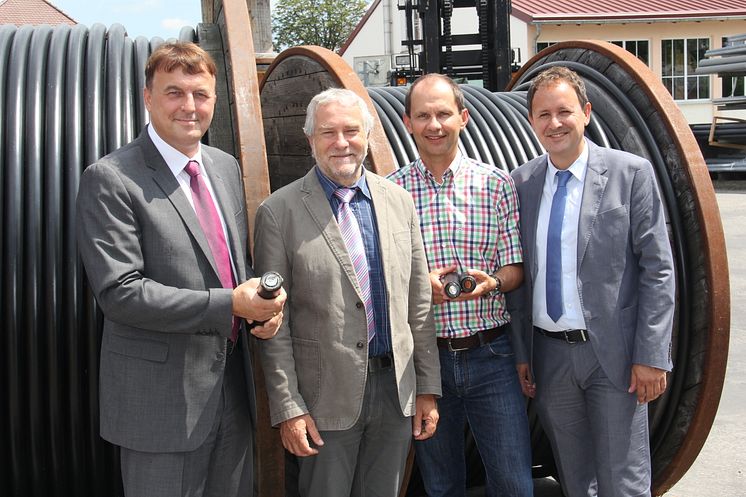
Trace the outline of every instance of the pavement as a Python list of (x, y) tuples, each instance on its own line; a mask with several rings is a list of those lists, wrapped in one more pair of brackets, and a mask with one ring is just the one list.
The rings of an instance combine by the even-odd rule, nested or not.
[[(731, 311), (731, 323), (728, 362), (724, 386), (717, 414), (711, 431), (697, 459), (680, 481), (666, 493), (664, 497), (746, 497), (746, 405), (746, 177), (738, 180), (718, 180), (714, 182), (719, 209), (725, 233), (730, 275)], [(559, 484), (551, 478), (535, 479), (535, 497), (562, 497)], [(470, 490), (470, 497), (483, 497), (484, 488)]]

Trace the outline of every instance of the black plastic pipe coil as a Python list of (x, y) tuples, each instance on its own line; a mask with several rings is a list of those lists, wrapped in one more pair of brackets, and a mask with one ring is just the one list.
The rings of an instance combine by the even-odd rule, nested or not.
[[(115, 24), (108, 30), (98, 23), (89, 29), (84, 26), (0, 26), (0, 214), (2, 281), (0, 288), (2, 327), (0, 389), (0, 494), (11, 496), (121, 496), (116, 450), (98, 436), (98, 364), (100, 318), (84, 277), (75, 242), (74, 210), (80, 173), (88, 164), (135, 138), (148, 120), (142, 101), (144, 63), (153, 48), (162, 43), (163, 39), (128, 38), (123, 27)], [(178, 38), (196, 41), (195, 29), (185, 27)]]
[[(583, 64), (564, 60), (560, 63), (571, 68), (584, 77), (593, 107), (592, 119), (586, 131), (588, 138), (600, 145), (630, 151), (647, 158), (653, 163), (667, 213), (667, 218), (676, 264), (678, 282), (690, 281), (686, 262), (689, 257), (684, 241), (681, 216), (665, 161), (645, 119), (616, 84), (597, 71)], [(459, 147), (465, 155), (508, 171), (543, 153), (543, 148), (530, 127), (526, 98), (527, 82), (508, 92), (492, 93), (480, 87), (461, 85), (470, 119), (460, 136)], [(367, 87), (400, 168), (419, 157), (414, 142), (402, 122), (406, 89), (398, 87)], [(685, 375), (673, 373), (669, 381), (669, 390), (650, 408), (651, 451), (655, 460), (655, 452), (666, 440), (668, 432), (677, 410), (679, 396), (685, 387)], [(686, 284), (679, 284), (675, 356), (677, 370), (686, 369), (688, 353), (690, 295)], [(529, 404), (529, 416), (531, 424), (533, 457), (537, 475), (554, 473), (553, 462), (548, 443), (544, 436), (533, 408)], [(481, 462), (471, 439), (467, 436), (469, 449), (468, 460), (470, 484), (483, 481)], [(529, 81), (540, 71), (554, 64), (546, 63), (525, 75), (524, 79)], [(417, 491), (410, 486), (410, 495), (418, 495)]]
[[(0, 494), (16, 496), (121, 496), (117, 451), (98, 437), (98, 358), (101, 319), (87, 286), (75, 245), (74, 206), (80, 173), (90, 163), (133, 139), (148, 121), (142, 99), (144, 63), (153, 48), (164, 40), (127, 37), (123, 26), (101, 26), (16, 27), (0, 25), (0, 258), (3, 264), (0, 300), (3, 329), (0, 356)], [(701, 348), (702, 337), (691, 331), (696, 298), (689, 289), (700, 288), (701, 274), (694, 274), (692, 230), (687, 224), (690, 211), (681, 212), (682, 198), (669, 152), (662, 153), (665, 138), (649, 125), (656, 120), (615, 81), (584, 64), (561, 61), (584, 75), (595, 113), (586, 134), (599, 145), (621, 148), (646, 157), (652, 161), (664, 199), (675, 258), (679, 293), (674, 354), (676, 366), (667, 394), (653, 405), (650, 416), (653, 459), (669, 461), (683, 435), (677, 421), (680, 411), (690, 409), (697, 392), (690, 388), (703, 365), (688, 362)], [(477, 87), (463, 86), (471, 120), (461, 135), (460, 146), (465, 154), (509, 171), (544, 151), (528, 124), (524, 83), (511, 92), (493, 93)], [(401, 121), (405, 88), (368, 88), (399, 167), (417, 158), (416, 147)], [(552, 465), (551, 452), (530, 406), (534, 463), (548, 468)], [(469, 445), (469, 466), (472, 473), (482, 471), (473, 442)], [(196, 40), (197, 35), (191, 27), (183, 29), (179, 39)], [(524, 76), (524, 80), (554, 62), (546, 61)]]

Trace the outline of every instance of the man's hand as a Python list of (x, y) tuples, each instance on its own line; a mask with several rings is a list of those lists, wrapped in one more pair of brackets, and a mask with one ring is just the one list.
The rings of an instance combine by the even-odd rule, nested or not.
[(282, 323), (283, 313), (279, 312), (277, 315), (260, 325), (250, 327), (250, 333), (260, 339), (269, 339), (275, 336)]
[(631, 393), (637, 392), (638, 403), (641, 404), (652, 401), (659, 397), (666, 389), (666, 371), (654, 367), (638, 364), (632, 364), (631, 381), (628, 392)]
[(535, 397), (536, 390), (536, 386), (533, 381), (532, 377), (528, 363), (520, 363), (516, 365), (519, 380), (522, 391), (525, 396), (531, 398)]
[(431, 394), (416, 395), (416, 411), (413, 420), (413, 435), (416, 440), (424, 440), (432, 437), (435, 433), (439, 418), (439, 414), (437, 408), (437, 404), (435, 396)]
[(429, 274), (432, 291), (432, 296), (433, 304), (436, 305), (443, 303), (445, 301), (450, 300), (446, 295), (444, 291), (444, 286), (441, 279), (444, 275), (457, 270), (456, 264), (451, 266), (442, 268), (431, 271)]
[(324, 443), (320, 435), (310, 414), (305, 414), (285, 421), (280, 424), (280, 434), (283, 445), (288, 451), (297, 456), (304, 457), (318, 454), (318, 450), (310, 446), (308, 439), (309, 436), (316, 446), (323, 446)]
[(244, 318), (250, 323), (256, 321), (267, 321), (277, 317), (281, 313), (287, 297), (285, 290), (281, 288), (277, 296), (273, 299), (265, 299), (258, 295), (259, 278), (252, 278), (234, 288), (233, 293), (233, 315)]
[(496, 280), (490, 275), (481, 270), (473, 269), (469, 269), (467, 273), (475, 278), (477, 285), (473, 291), (468, 293), (463, 292), (457, 297), (449, 300), (456, 302), (477, 299), (488, 293), (496, 288)]

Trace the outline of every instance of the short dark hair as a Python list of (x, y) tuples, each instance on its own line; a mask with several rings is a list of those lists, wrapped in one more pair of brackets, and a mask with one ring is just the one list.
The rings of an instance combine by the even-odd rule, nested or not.
[(455, 101), (459, 112), (465, 109), (464, 95), (458, 84), (448, 77), (438, 73), (430, 73), (417, 78), (410, 87), (405, 98), (405, 114), (409, 117), (411, 117), (411, 102), (413, 93), (417, 87), (424, 82), (432, 80), (439, 80), (444, 82), (449, 85), (452, 90)]
[(152, 89), (152, 84), (154, 76), (157, 71), (163, 71), (169, 73), (178, 68), (182, 69), (186, 73), (192, 75), (206, 72), (215, 77), (217, 72), (216, 66), (211, 56), (204, 50), (194, 43), (188, 42), (168, 42), (161, 45), (154, 50), (146, 62), (145, 73), (145, 83), (148, 90)]
[(535, 94), (538, 89), (545, 86), (558, 84), (563, 81), (570, 85), (574, 90), (578, 98), (581, 107), (584, 107), (589, 101), (587, 96), (585, 84), (581, 77), (575, 72), (563, 66), (553, 66), (539, 73), (531, 82), (527, 95), (528, 114), (532, 116), (532, 105)]

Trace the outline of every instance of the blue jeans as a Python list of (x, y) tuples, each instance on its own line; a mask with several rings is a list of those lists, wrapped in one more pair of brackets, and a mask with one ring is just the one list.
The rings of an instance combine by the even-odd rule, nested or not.
[(487, 497), (529, 497), (533, 495), (530, 440), (525, 401), (520, 388), (509, 338), (504, 335), (479, 348), (457, 352), (439, 349), (443, 395), (438, 401), (440, 418), (435, 436), (428, 440), (415, 442), (416, 458), (423, 480), (428, 497), (466, 497), (465, 426), (468, 421), (485, 468)]

